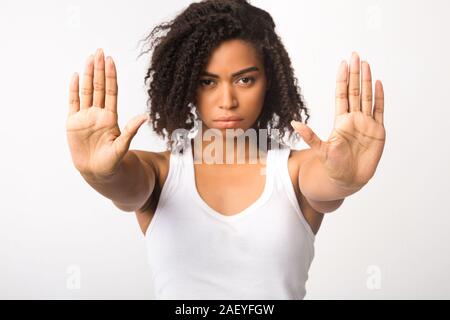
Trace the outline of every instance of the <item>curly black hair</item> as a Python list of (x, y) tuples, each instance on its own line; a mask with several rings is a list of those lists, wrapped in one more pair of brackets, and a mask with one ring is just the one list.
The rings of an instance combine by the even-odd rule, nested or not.
[(168, 139), (168, 148), (171, 149), (172, 133), (178, 129), (192, 130), (194, 119), (190, 109), (195, 103), (196, 93), (201, 73), (206, 66), (210, 53), (223, 41), (233, 39), (242, 40), (253, 45), (264, 63), (269, 85), (262, 110), (255, 124), (254, 129), (266, 129), (270, 132), (276, 128), (281, 135), (277, 138), (281, 141), (287, 133), (290, 138), (295, 132), (290, 124), (291, 120), (302, 121), (302, 110), (306, 113), (305, 124), (309, 115), (295, 77), (290, 58), (280, 38), (275, 31), (275, 24), (269, 13), (252, 5), (246, 0), (204, 0), (190, 5), (172, 20), (157, 25), (143, 41), (148, 45), (148, 49), (144, 50), (141, 55), (149, 52), (153, 49), (150, 66), (147, 71), (144, 82), (147, 86), (148, 99), (147, 104), (151, 123), (155, 132), (160, 136)]

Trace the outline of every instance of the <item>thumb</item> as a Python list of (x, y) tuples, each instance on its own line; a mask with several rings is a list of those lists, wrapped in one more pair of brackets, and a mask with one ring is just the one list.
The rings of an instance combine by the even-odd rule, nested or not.
[(124, 129), (121, 134), (114, 142), (116, 145), (116, 149), (120, 154), (124, 154), (128, 151), (131, 141), (134, 137), (141, 126), (149, 120), (149, 115), (146, 113), (134, 117), (125, 125)]
[(318, 154), (320, 154), (321, 148), (322, 150), (323, 141), (306, 125), (300, 122), (292, 120), (291, 124), (295, 131), (299, 133), (303, 140)]

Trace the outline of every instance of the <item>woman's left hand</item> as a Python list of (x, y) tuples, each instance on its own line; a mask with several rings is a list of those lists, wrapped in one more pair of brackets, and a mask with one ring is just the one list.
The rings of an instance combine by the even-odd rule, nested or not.
[[(315, 153), (323, 164), (330, 179), (343, 188), (358, 189), (365, 185), (374, 174), (384, 149), (386, 132), (383, 124), (384, 104), (384, 95), (382, 83), (378, 80), (375, 84), (375, 100), (373, 104), (371, 71), (369, 64), (365, 61), (360, 62), (359, 56), (354, 52), (351, 58), (349, 71), (346, 61), (341, 62), (337, 76), (336, 93), (336, 112), (333, 131), (327, 141), (323, 141), (305, 124), (296, 121), (290, 122), (294, 128)], [(360, 83), (360, 73), (362, 73), (362, 91)]]

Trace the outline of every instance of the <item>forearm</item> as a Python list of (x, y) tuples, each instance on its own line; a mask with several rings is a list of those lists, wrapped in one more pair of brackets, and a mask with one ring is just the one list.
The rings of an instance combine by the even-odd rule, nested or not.
[(120, 209), (124, 211), (134, 211), (142, 207), (150, 196), (155, 184), (155, 177), (153, 171), (148, 169), (144, 165), (139, 159), (135, 153), (129, 150), (122, 160), (116, 173), (109, 177), (96, 177), (86, 174), (81, 174), (87, 183), (98, 192), (110, 200)]
[(299, 174), (299, 186), (302, 193), (307, 199), (316, 202), (327, 202), (341, 200), (353, 194), (363, 187), (353, 188), (347, 187), (340, 185), (329, 177), (325, 168), (317, 157), (314, 157), (302, 165)]

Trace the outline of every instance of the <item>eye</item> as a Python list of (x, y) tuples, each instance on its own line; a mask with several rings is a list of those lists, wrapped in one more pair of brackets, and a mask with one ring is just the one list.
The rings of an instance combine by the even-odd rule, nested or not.
[(210, 86), (208, 85), (214, 81), (210, 79), (209, 79), (201, 79), (200, 81), (200, 85), (203, 87)]
[(245, 77), (238, 79), (241, 80), (246, 80), (243, 82), (246, 86), (247, 85), (254, 83), (255, 79), (254, 77)]
[[(243, 80), (242, 83), (247, 86), (255, 82), (255, 78), (253, 77), (243, 77), (238, 80), (239, 81)], [(201, 87), (207, 87), (211, 85), (212, 84), (214, 84), (214, 80), (208, 79), (201, 79), (199, 82)]]

